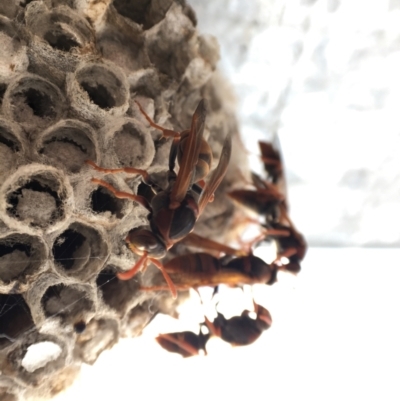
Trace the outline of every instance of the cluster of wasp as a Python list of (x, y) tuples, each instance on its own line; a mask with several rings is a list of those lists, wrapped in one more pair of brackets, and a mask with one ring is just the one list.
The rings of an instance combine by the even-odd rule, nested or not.
[[(192, 232), (198, 219), (209, 202), (213, 201), (214, 193), (225, 176), (231, 155), (231, 139), (229, 135), (225, 139), (217, 167), (210, 173), (212, 158), (211, 148), (203, 138), (206, 113), (205, 101), (201, 100), (193, 115), (190, 129), (180, 133), (160, 127), (148, 116), (139, 103), (137, 104), (141, 112), (151, 126), (161, 131), (164, 137), (173, 138), (169, 155), (168, 186), (165, 190), (157, 186), (146, 171), (129, 167), (114, 169), (103, 168), (88, 160), (87, 164), (101, 173), (113, 174), (122, 172), (141, 175), (144, 183), (152, 189), (150, 197), (119, 191), (105, 181), (93, 178), (92, 182), (109, 189), (117, 198), (128, 199), (137, 202), (149, 210), (149, 228), (134, 228), (127, 234), (126, 241), (128, 248), (140, 257), (132, 269), (116, 274), (120, 280), (130, 280), (140, 271), (144, 272), (149, 263), (153, 263), (161, 272), (167, 284), (140, 288), (144, 291), (170, 291), (173, 298), (179, 291), (209, 286), (217, 290), (219, 285), (238, 287), (257, 283), (271, 285), (275, 282), (279, 270), (295, 273), (300, 272), (300, 263), (306, 253), (306, 244), (302, 235), (296, 230), (288, 216), (286, 200), (279, 188), (283, 181), (282, 163), (279, 152), (269, 143), (260, 142), (261, 155), (267, 178), (252, 174), (252, 189), (234, 190), (227, 195), (243, 206), (255, 212), (263, 220), (257, 221), (261, 234), (241, 249), (236, 249), (199, 236)], [(271, 324), (271, 316), (268, 310), (253, 301), (256, 318), (251, 317), (252, 313), (246, 310), (240, 315), (227, 320), (220, 312), (212, 322), (206, 318), (200, 326), (199, 333), (185, 332), (162, 334), (156, 338), (159, 344), (168, 351), (178, 353), (184, 357), (196, 355), (205, 350), (206, 343), (211, 336), (217, 336), (233, 345), (246, 345), (255, 341)], [(269, 264), (252, 254), (252, 250), (265, 241), (275, 241), (278, 249), (276, 259)], [(194, 253), (177, 256), (163, 264), (160, 261), (177, 242), (199, 247), (208, 252)], [(179, 171), (175, 172), (176, 159), (179, 164)], [(216, 252), (226, 256), (215, 257)], [(208, 329), (202, 330), (202, 325)]]

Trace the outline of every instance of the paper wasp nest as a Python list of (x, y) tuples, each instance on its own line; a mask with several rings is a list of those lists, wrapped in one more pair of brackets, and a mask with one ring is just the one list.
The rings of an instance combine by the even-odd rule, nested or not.
[[(137, 258), (127, 248), (124, 240), (129, 229), (147, 224), (147, 210), (131, 201), (116, 198), (107, 190), (92, 183), (90, 179), (97, 175), (121, 191), (140, 192), (140, 177), (101, 176), (83, 162), (88, 159), (106, 168), (130, 166), (146, 170), (163, 183), (166, 179), (170, 140), (162, 139), (160, 131), (150, 128), (134, 101), (138, 101), (158, 124), (180, 131), (189, 127), (193, 112), (201, 98), (208, 99), (208, 110), (205, 134), (218, 160), (222, 142), (228, 131), (235, 135), (235, 120), (222, 98), (219, 79), (214, 72), (219, 55), (215, 39), (197, 34), (194, 12), (183, 0), (102, 0), (3, 1), (0, 8), (0, 253), (0, 399), (7, 400), (52, 396), (69, 383), (77, 372), (81, 362), (93, 363), (101, 352), (114, 344), (121, 335), (139, 335), (152, 316), (147, 306), (153, 295), (138, 290), (141, 279), (126, 281), (116, 280), (115, 271), (132, 266)], [(218, 195), (213, 207), (207, 208), (202, 229), (218, 236), (224, 232), (233, 208), (230, 202), (218, 202)], [(152, 307), (152, 311), (172, 312), (177, 303), (165, 303), (161, 297)], [(145, 274), (147, 285), (158, 271), (150, 266)], [(207, 217), (225, 216), (211, 227), (206, 225)], [(233, 182), (227, 174), (223, 187)], [(234, 152), (232, 165), (238, 163)]]

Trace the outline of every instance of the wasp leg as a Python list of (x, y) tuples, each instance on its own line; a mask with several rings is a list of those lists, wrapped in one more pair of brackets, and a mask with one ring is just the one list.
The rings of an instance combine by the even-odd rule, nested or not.
[(172, 130), (166, 129), (156, 124), (147, 114), (142, 107), (139, 102), (135, 101), (135, 102), (138, 106), (141, 112), (148, 122), (152, 127), (157, 129), (163, 132), (162, 138), (163, 137), (180, 137), (180, 133)]
[(165, 269), (162, 263), (157, 260), (153, 258), (149, 258), (150, 261), (160, 270), (164, 277), (165, 281), (166, 281), (171, 292), (172, 297), (175, 299), (177, 298), (177, 290), (175, 285), (172, 281)]
[(139, 203), (140, 204), (151, 212), (153, 210), (152, 209), (147, 199), (139, 195), (136, 195), (126, 192), (119, 191), (115, 189), (112, 185), (102, 180), (94, 178), (92, 178), (92, 182), (104, 187), (114, 194), (115, 197), (121, 199), (129, 199)]
[(144, 182), (147, 183), (151, 181), (149, 175), (146, 170), (139, 169), (130, 167), (118, 168), (113, 169), (103, 168), (97, 165), (97, 164), (90, 160), (86, 160), (85, 163), (89, 165), (97, 171), (107, 174), (116, 174), (122, 172), (124, 172), (128, 174), (140, 174), (143, 178)]
[(238, 256), (239, 257), (248, 255), (246, 254), (248, 253), (240, 249), (235, 249), (207, 238), (201, 236), (194, 233), (190, 233), (189, 235), (182, 240), (180, 242), (186, 245), (191, 246), (205, 250), (210, 252), (215, 251), (219, 253), (224, 253), (228, 255)]
[(205, 318), (205, 324), (209, 331), (210, 331), (211, 335), (221, 338), (221, 329), (220, 327), (216, 327), (206, 316)]
[(290, 232), (286, 230), (272, 229), (264, 229), (259, 235), (250, 241), (244, 244), (244, 248), (251, 249), (253, 248), (253, 246), (262, 240), (266, 239), (268, 236), (275, 237), (279, 236), (280, 237), (286, 237), (290, 236)]
[(142, 267), (143, 266), (147, 264), (147, 260), (148, 258), (147, 253), (144, 253), (134, 266), (129, 270), (125, 272), (117, 273), (117, 277), (121, 280), (129, 280), (134, 277), (137, 273)]
[[(298, 252), (299, 251), (295, 248), (288, 248), (285, 252), (281, 253), (278, 254), (278, 257), (270, 264), (276, 264), (277, 262), (281, 262), (281, 259), (284, 257), (289, 258), (292, 256), (296, 255)], [(286, 265), (282, 265), (281, 263), (278, 265), (283, 267)]]

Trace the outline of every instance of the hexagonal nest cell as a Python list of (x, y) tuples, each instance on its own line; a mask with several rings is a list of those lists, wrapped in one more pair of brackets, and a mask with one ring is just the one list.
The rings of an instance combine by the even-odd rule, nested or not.
[(55, 240), (52, 247), (52, 252), (57, 269), (61, 274), (79, 279), (84, 282), (92, 278), (94, 278), (103, 265), (108, 256), (108, 245), (101, 232), (93, 227), (76, 222), (70, 225), (67, 230), (60, 234)]
[(10, 294), (0, 294), (0, 350), (11, 345), (25, 334), (36, 329), (29, 307), (23, 297), (18, 294), (14, 295)]
[(158, 312), (157, 307), (152, 301), (148, 301), (136, 306), (130, 310), (124, 319), (124, 331), (122, 335), (132, 337), (139, 336), (143, 330), (151, 321), (155, 317)]
[(82, 48), (89, 42), (93, 40), (93, 32), (89, 23), (77, 12), (66, 6), (62, 5), (52, 9), (48, 9), (44, 3), (34, 2), (29, 5), (26, 11), (25, 17), (27, 25), (33, 33), (45, 40), (52, 48), (64, 52), (68, 52), (75, 48)]
[(125, 281), (118, 280), (116, 276), (116, 269), (114, 266), (108, 265), (101, 271), (96, 280), (96, 284), (100, 293), (104, 303), (121, 317), (124, 316), (129, 308), (140, 293), (139, 288), (139, 282), (137, 279), (133, 280)]
[(95, 141), (93, 131), (90, 126), (79, 121), (75, 120), (65, 120), (51, 127), (39, 137), (36, 145), (38, 154), (42, 156), (41, 159), (53, 166), (63, 169), (67, 172), (75, 174), (79, 172), (85, 165), (85, 160), (97, 160), (98, 154), (97, 144)]
[(68, 350), (65, 343), (61, 337), (57, 337), (53, 335), (32, 332), (25, 336), (23, 340), (16, 345), (7, 355), (7, 364), (4, 368), (6, 372), (12, 372), (19, 377), (20, 380), (26, 384), (35, 387), (40, 385), (47, 380), (49, 373), (61, 370), (65, 365), (66, 359), (68, 355)]
[(100, 186), (92, 192), (90, 196), (90, 206), (92, 211), (96, 214), (110, 214), (118, 219), (120, 219), (124, 216), (123, 212), (124, 208), (124, 200), (118, 199), (107, 189), (101, 186)]
[(134, 167), (140, 169), (144, 169), (150, 165), (155, 155), (155, 149), (153, 141), (147, 129), (138, 121), (134, 119), (123, 119), (120, 123), (118, 128), (113, 129), (112, 147), (116, 155), (121, 166), (128, 167)]
[(77, 345), (75, 349), (75, 353), (79, 354), (81, 359), (88, 364), (93, 364), (104, 350), (111, 348), (118, 340), (119, 336), (119, 330), (118, 323), (115, 319), (103, 318), (97, 319), (93, 319), (87, 326), (85, 330), (77, 339)]
[(61, 28), (57, 30), (50, 30), (44, 35), (44, 39), (54, 48), (64, 51), (68, 51), (75, 47), (80, 47), (80, 45), (76, 38), (68, 32), (62, 30)]
[(96, 301), (90, 297), (91, 293), (86, 286), (76, 285), (57, 284), (47, 288), (41, 299), (41, 304), (44, 314), (47, 318), (54, 317), (60, 318), (66, 324), (70, 324), (74, 325), (80, 321), (85, 320), (86, 314), (90, 313), (94, 310)]
[(46, 246), (39, 237), (32, 236), (25, 234), (17, 233), (13, 233), (0, 238), (0, 289), (4, 290), (12, 288), (15, 293), (28, 288), (37, 273), (38, 274), (48, 257), (48, 252)]
[(6, 213), (12, 218), (31, 227), (45, 229), (66, 218), (65, 204), (67, 193), (59, 179), (52, 171), (45, 171), (26, 177), (21, 177), (14, 182), (9, 187), (16, 189), (9, 190), (6, 196), (6, 205), (7, 203)]
[(124, 88), (124, 84), (119, 77), (115, 73), (101, 65), (93, 64), (81, 68), (77, 73), (76, 76), (77, 81), (82, 89), (86, 92), (91, 102), (93, 103), (102, 109), (109, 110), (113, 108), (122, 106), (126, 101), (126, 89)]
[(3, 99), (3, 112), (13, 120), (22, 124), (27, 131), (35, 132), (40, 128), (44, 128), (60, 119), (64, 114), (66, 105), (64, 96), (58, 87), (38, 75), (30, 74), (25, 74), (18, 77), (12, 82), (8, 86)]

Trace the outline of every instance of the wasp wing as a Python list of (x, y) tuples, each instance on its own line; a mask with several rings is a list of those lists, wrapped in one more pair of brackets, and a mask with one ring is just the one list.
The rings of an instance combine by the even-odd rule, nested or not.
[(170, 203), (178, 203), (180, 204), (185, 197), (191, 183), (194, 170), (197, 162), (204, 130), (206, 113), (206, 108), (204, 99), (199, 102), (199, 103), (193, 115), (191, 128), (184, 149), (177, 177), (171, 191), (170, 198)]
[(230, 159), (232, 146), (231, 141), (231, 136), (228, 134), (224, 142), (220, 158), (218, 165), (212, 174), (201, 194), (198, 202), (199, 208), (199, 216), (201, 214), (211, 198), (223, 179), (226, 173)]

